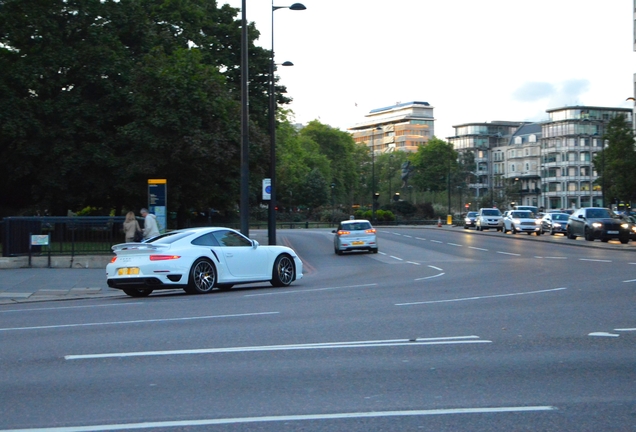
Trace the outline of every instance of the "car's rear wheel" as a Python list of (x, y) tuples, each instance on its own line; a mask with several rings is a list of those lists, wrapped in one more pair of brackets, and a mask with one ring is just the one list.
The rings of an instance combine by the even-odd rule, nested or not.
[(278, 256), (274, 264), (273, 269), (272, 280), (269, 282), (275, 287), (282, 287), (289, 286), (295, 279), (295, 266), (292, 258), (288, 255), (283, 254), (283, 255)]
[(213, 264), (207, 259), (201, 258), (196, 260), (191, 269), (189, 278), (188, 285), (184, 290), (188, 293), (193, 294), (203, 294), (208, 293), (214, 289), (216, 282), (216, 270)]
[(145, 289), (129, 288), (125, 288), (127, 289), (123, 289), (124, 293), (132, 297), (146, 297), (150, 295), (153, 291), (152, 289)]
[(589, 241), (593, 241), (594, 240), (592, 232), (588, 227), (585, 228), (585, 232), (584, 234), (585, 240)]

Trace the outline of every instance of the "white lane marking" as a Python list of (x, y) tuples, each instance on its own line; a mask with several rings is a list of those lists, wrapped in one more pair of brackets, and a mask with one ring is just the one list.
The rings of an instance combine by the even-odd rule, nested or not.
[(553, 256), (547, 256), (543, 258), (547, 259), (568, 259), (567, 257)]
[(157, 322), (167, 322), (184, 321), (210, 319), (240, 317), (266, 315), (277, 314), (281, 312), (263, 312), (261, 313), (229, 314), (227, 315), (202, 316), (194, 317), (172, 318), (155, 319), (141, 320), (121, 321), (94, 323), (68, 324), (44, 326), (21, 327), (11, 328), (0, 328), (0, 331), (38, 330), (43, 329), (69, 328), (76, 327), (101, 326), (112, 325), (133, 324)]
[(595, 259), (589, 259), (581, 258), (578, 260), (582, 261), (597, 262), (603, 262), (610, 263), (613, 261), (609, 260)]
[(447, 244), (452, 246), (463, 247), (463, 245), (452, 243), (447, 243)]
[(626, 332), (632, 331), (636, 331), (636, 328), (617, 328), (619, 329), (614, 329), (614, 331), (628, 331)]
[(493, 343), (489, 340), (482, 340), (477, 336), (460, 336), (456, 337), (424, 338), (409, 339), (360, 341), (319, 343), (299, 344), (260, 346), (252, 346), (180, 350), (150, 351), (95, 354), (77, 355), (67, 355), (63, 358), (67, 360), (73, 360), (107, 358), (138, 357), (180, 355), (207, 354), (242, 352), (280, 351), (297, 350), (321, 349), (354, 348), (408, 346), (421, 345), (460, 344)]
[(416, 239), (425, 241), (427, 239), (424, 238), (416, 237)]
[(418, 281), (430, 279), (439, 277), (444, 275), (446, 273), (441, 273), (436, 275), (420, 278), (414, 279), (414, 281)]
[(246, 417), (190, 420), (166, 421), (136, 423), (114, 424), (50, 428), (16, 429), (12, 432), (79, 432), (110, 431), (132, 429), (145, 429), (178, 428), (199, 426), (254, 423), (327, 420), (396, 417), (444, 415), (473, 414), (485, 414), (552, 411), (558, 410), (553, 406), (511, 406), (509, 407), (464, 408), (417, 410), (360, 412), (350, 412), (327, 414), (284, 415), (276, 416)]
[(419, 265), (417, 266), (421, 265), (420, 263), (409, 261), (406, 262), (410, 264)]
[(397, 306), (428, 304), (438, 303), (455, 302), (474, 300), (478, 300), (492, 298), (505, 297), (526, 295), (558, 291), (562, 290), (566, 290), (568, 288), (562, 287), (553, 289), (536, 291), (515, 293), (497, 295), (483, 296), (464, 298), (444, 300), (426, 301), (418, 302), (414, 302), (395, 304)]
[(506, 252), (498, 251), (495, 253), (501, 254), (515, 256), (520, 256), (520, 254)]
[(394, 235), (401, 236), (402, 234), (394, 232), (392, 234)]
[(412, 236), (408, 235), (402, 235), (407, 238), (412, 238)]
[(636, 263), (627, 263), (630, 265), (636, 265)]
[(435, 270), (442, 271), (443, 269), (433, 266), (429, 265), (428, 267), (435, 269)]
[(588, 336), (607, 337), (619, 337), (619, 335), (605, 332), (594, 332), (589, 334), (588, 335)]
[(395, 256), (390, 256), (391, 258), (401, 261), (403, 261), (403, 259)]
[(147, 304), (143, 302), (131, 302), (129, 303), (107, 304), (74, 306), (52, 307), (35, 308), (23, 309), (0, 310), (0, 313), (17, 312), (37, 311), (52, 310), (72, 309), (81, 308), (96, 308), (100, 307), (123, 306), (136, 305)]
[(468, 248), (476, 250), (484, 251), (488, 251), (488, 249), (487, 249), (476, 247), (469, 246)]
[(387, 254), (383, 252), (378, 251), (379, 254), (384, 255), (386, 256)]
[(346, 286), (332, 287), (318, 288), (314, 289), (296, 290), (284, 290), (282, 291), (278, 290), (274, 292), (267, 293), (251, 294), (247, 294), (242, 297), (246, 297), (267, 296), (274, 295), (281, 295), (299, 293), (303, 293), (317, 291), (323, 291), (341, 289), (357, 288), (366, 287), (377, 286), (377, 283), (373, 283), (369, 284), (365, 284)]
[(440, 243), (440, 244), (444, 242), (436, 240), (430, 240), (431, 242), (436, 243)]
[(633, 280), (628, 280), (622, 281), (625, 283), (631, 282), (635, 282), (636, 280), (636, 279), (631, 279)]

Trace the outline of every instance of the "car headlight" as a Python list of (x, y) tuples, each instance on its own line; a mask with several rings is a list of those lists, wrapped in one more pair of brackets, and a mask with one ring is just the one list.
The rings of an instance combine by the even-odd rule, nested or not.
[(596, 222), (592, 223), (592, 225), (594, 228), (602, 228), (603, 224), (599, 222)]
[(535, 224), (537, 225), (541, 225), (542, 223), (542, 221), (540, 220), (535, 220)]
[(553, 226), (555, 228), (561, 228), (561, 224), (559, 223), (554, 223)]
[(625, 223), (623, 223), (622, 225), (621, 223), (621, 228), (626, 229), (630, 228), (629, 227), (629, 224)]

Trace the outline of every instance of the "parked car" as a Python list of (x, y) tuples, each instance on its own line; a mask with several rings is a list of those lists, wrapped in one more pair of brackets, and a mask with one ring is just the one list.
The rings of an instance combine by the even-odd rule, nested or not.
[(625, 244), (629, 242), (630, 234), (630, 228), (629, 224), (621, 220), (610, 210), (606, 208), (595, 207), (577, 209), (569, 218), (567, 229), (567, 237), (570, 239), (575, 239), (579, 236), (583, 236), (586, 240), (591, 241), (598, 239), (605, 242), (611, 239), (619, 239), (621, 243)]
[(478, 213), (476, 220), (476, 231), (482, 231), (485, 229), (495, 228), (498, 232), (503, 230), (503, 218), (501, 213), (499, 209), (495, 208), (481, 208)]
[(521, 232), (525, 232), (529, 234), (535, 233), (537, 236), (541, 234), (541, 227), (540, 220), (536, 218), (534, 213), (532, 211), (524, 210), (513, 210), (505, 212), (503, 219), (503, 232), (506, 233), (510, 231), (514, 234)]
[(167, 233), (139, 243), (123, 243), (112, 247), (115, 256), (106, 268), (107, 282), (109, 287), (120, 289), (130, 296), (137, 297), (146, 297), (155, 290), (181, 288), (188, 293), (208, 293), (214, 289), (227, 290), (236, 284), (268, 281), (274, 286), (279, 287), (288, 286), (294, 281), (302, 278), (303, 265), (301, 260), (291, 248), (283, 246), (262, 246), (257, 242), (232, 229), (217, 227), (207, 227), (178, 230)]
[(515, 205), (514, 208), (514, 210), (522, 210), (531, 211), (536, 217), (538, 214), (539, 210), (537, 206), (519, 205)]
[(374, 253), (378, 253), (378, 247), (376, 231), (368, 220), (354, 220), (341, 221), (337, 230), (333, 230), (334, 236), (334, 250), (337, 255), (341, 255), (346, 251), (357, 251), (364, 250)]
[(566, 234), (568, 222), (570, 215), (566, 213), (546, 213), (541, 220), (542, 234), (547, 232), (551, 235), (555, 235), (557, 233), (561, 233)]
[(478, 214), (479, 213), (475, 211), (471, 211), (466, 214), (466, 215), (464, 219), (464, 229), (468, 229), (471, 227), (476, 227), (476, 221)]

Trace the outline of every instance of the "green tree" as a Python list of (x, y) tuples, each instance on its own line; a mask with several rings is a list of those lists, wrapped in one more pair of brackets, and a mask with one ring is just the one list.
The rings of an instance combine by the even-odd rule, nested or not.
[(610, 119), (602, 139), (608, 144), (602, 151), (597, 153), (593, 161), (594, 167), (599, 176), (595, 183), (601, 186), (605, 186), (605, 205), (616, 200), (628, 203), (636, 198), (636, 175), (634, 171), (636, 164), (636, 151), (634, 145), (634, 134), (631, 125), (623, 114)]
[(411, 156), (412, 163), (415, 169), (413, 177), (413, 181), (421, 191), (427, 190), (433, 192), (447, 191), (449, 182), (449, 176), (451, 176), (451, 187), (452, 185), (452, 176), (457, 170), (457, 164), (458, 154), (453, 148), (451, 144), (437, 138), (433, 137), (425, 146), (421, 146), (416, 153)]

